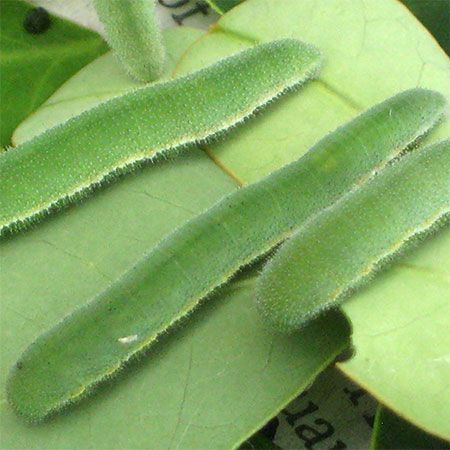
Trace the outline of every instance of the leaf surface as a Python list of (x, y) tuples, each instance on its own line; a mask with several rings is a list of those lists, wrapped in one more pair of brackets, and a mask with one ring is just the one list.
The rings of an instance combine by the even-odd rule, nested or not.
[(380, 401), (408, 420), (427, 431), (446, 439), (450, 438), (450, 425), (448, 419), (450, 415), (450, 390), (448, 384), (450, 377), (449, 344), (450, 316), (450, 230), (448, 226), (434, 237), (428, 240), (380, 276), (344, 305), (344, 310), (352, 322), (353, 330), (353, 340), (356, 350), (354, 358), (338, 366), (346, 374), (369, 391)]
[(415, 427), (379, 404), (376, 414), (371, 446), (372, 450), (385, 450), (394, 449), (398, 450), (425, 449), (429, 450), (436, 449), (445, 449), (449, 448), (447, 443), (430, 435)]
[[(101, 291), (168, 233), (237, 187), (235, 181), (222, 171), (203, 153), (199, 151), (168, 161), (159, 163), (104, 189), (92, 198), (42, 223), (37, 227), (2, 243), (0, 283), (2, 287), (0, 330), (3, 344), (1, 355), (1, 447), (6, 448), (68, 448), (148, 448), (149, 444), (161, 448), (207, 448), (213, 441), (216, 448), (229, 448), (237, 445), (259, 428), (308, 385), (314, 378), (348, 343), (349, 326), (341, 315), (333, 314), (315, 323), (309, 330), (290, 336), (270, 335), (260, 322), (254, 308), (253, 295), (254, 278), (252, 272), (220, 291), (174, 332), (162, 338), (149, 354), (124, 371), (120, 382), (109, 385), (74, 410), (40, 426), (26, 426), (10, 409), (5, 400), (5, 384), (8, 371), (29, 343), (76, 307), (85, 303)], [(186, 41), (184, 31), (177, 42), (179, 56), (183, 53)], [(79, 77), (80, 84), (91, 86), (86, 77)], [(103, 71), (91, 76), (110, 76)]]
[[(118, 371), (124, 363), (150, 346), (177, 321), (191, 313), (201, 300), (227, 281), (241, 269), (261, 257), (292, 233), (295, 228), (311, 221), (314, 216), (320, 218), (324, 208), (332, 208), (348, 191), (357, 189), (362, 181), (397, 157), (402, 151), (439, 121), (446, 105), (442, 96), (432, 91), (415, 89), (400, 94), (376, 106), (322, 140), (301, 159), (261, 180), (226, 197), (167, 237), (152, 249), (125, 274), (85, 307), (77, 310), (51, 330), (39, 337), (23, 354), (11, 374), (7, 388), (9, 400), (17, 412), (28, 420), (41, 420), (64, 405), (76, 401), (89, 393), (90, 389)], [(444, 198), (450, 203), (446, 195), (450, 159), (446, 159), (450, 145), (450, 140), (446, 146), (440, 145), (438, 149), (413, 153), (392, 166), (387, 183), (398, 184), (400, 162), (413, 159), (411, 173), (418, 173), (413, 179), (409, 178), (393, 193), (403, 197), (402, 204), (408, 205), (402, 190), (409, 191), (411, 184), (417, 189), (410, 197), (410, 203), (427, 194), (430, 200), (437, 197), (430, 205), (437, 209)], [(400, 216), (400, 220), (409, 216), (408, 229), (414, 219), (429, 215), (418, 208), (417, 214)], [(355, 155), (354, 138), (359, 138), (364, 150)], [(404, 227), (401, 221), (386, 234), (390, 237)], [(377, 187), (369, 192), (369, 196), (382, 197)], [(382, 175), (376, 177), (383, 189), (387, 179)], [(439, 183), (429, 183), (436, 172), (440, 173)], [(292, 192), (302, 192), (302, 198), (292, 196)], [(406, 124), (401, 130), (398, 122)], [(378, 210), (373, 204), (376, 218)], [(429, 158), (434, 164), (429, 168)]]
[[(339, 1), (283, 1), (283, 8), (279, 2), (249, 0), (223, 18), (210, 34), (200, 41), (183, 57), (179, 72), (188, 71), (262, 40), (285, 36), (300, 38), (317, 45), (323, 52), (327, 60), (323, 78), (295, 95), (285, 99), (232, 135), (227, 142), (207, 151), (208, 155), (236, 179), (240, 178), (243, 182), (253, 181), (298, 157), (326, 133), (355, 115), (361, 110), (398, 92), (418, 85), (450, 93), (449, 61), (433, 40), (402, 6), (392, 1), (367, 2)], [(445, 230), (378, 280), (385, 303), (369, 294), (364, 301), (362, 294), (344, 307), (352, 319), (357, 356), (352, 362), (340, 366), (384, 401), (390, 400), (393, 406), (411, 420), (435, 433), (448, 434), (448, 425), (444, 423), (442, 395), (448, 395), (440, 386), (448, 376), (444, 344), (449, 328), (444, 315), (448, 299), (448, 254), (450, 247), (450, 233)], [(394, 335), (386, 348), (381, 341), (366, 352), (362, 337), (370, 321), (380, 332), (384, 323), (404, 331), (403, 341)], [(449, 136), (450, 125), (447, 119), (428, 140)], [(206, 173), (199, 170), (197, 177), (176, 180), (191, 189)], [(38, 330), (24, 339), (21, 347), (13, 345), (15, 357), (38, 334)], [(229, 433), (229, 426), (211, 432), (218, 436)], [(375, 313), (372, 303), (381, 304), (377, 319), (370, 320)], [(129, 241), (115, 255), (123, 256), (128, 250)], [(399, 383), (392, 383), (389, 376), (395, 369)], [(273, 391), (275, 385), (273, 379), (262, 392)], [(403, 265), (412, 265), (411, 271), (401, 276)], [(351, 304), (360, 306), (359, 315), (349, 309)], [(47, 325), (55, 323), (64, 313), (60, 311)], [(138, 232), (131, 223), (122, 229)], [(429, 375), (432, 371), (437, 384), (429, 383)], [(111, 236), (111, 240), (100, 240), (103, 245), (118, 240)], [(416, 324), (415, 329), (404, 326), (410, 321)], [(433, 412), (440, 394), (441, 406)], [(434, 358), (438, 359), (431, 369), (429, 362)], [(401, 358), (404, 365), (392, 365)], [(248, 414), (249, 408), (242, 407), (243, 414)], [(412, 367), (421, 367), (418, 372), (411, 371)], [(394, 388), (400, 384), (404, 387), (401, 391)], [(10, 330), (11, 340), (17, 337)], [(166, 227), (161, 236), (171, 229)], [(281, 396), (275, 403), (282, 404)], [(88, 243), (78, 245), (89, 248)], [(107, 396), (116, 395), (109, 390)], [(420, 336), (422, 344), (416, 345)], [(27, 234), (16, 241), (21, 242)], [(129, 214), (138, 214), (134, 209)], [(73, 215), (78, 208), (70, 211)], [(138, 223), (148, 223), (148, 219)]]
[[(450, 100), (450, 61), (443, 51), (406, 8), (395, 1), (312, 0), (272, 2), (268, 0), (248, 0), (221, 18), (216, 26), (193, 46), (181, 61), (177, 73), (185, 73), (226, 55), (262, 41), (288, 36), (297, 38), (317, 46), (323, 54), (325, 62), (319, 78), (294, 95), (275, 105), (265, 114), (242, 129), (234, 131), (227, 141), (208, 149), (210, 157), (244, 183), (252, 182), (299, 157), (325, 134), (366, 108), (400, 91), (418, 86), (438, 90)], [(356, 358), (339, 366), (380, 400), (416, 424), (438, 435), (450, 437), (449, 407), (450, 391), (446, 385), (449, 376), (448, 347), (450, 329), (448, 317), (450, 260), (443, 257), (450, 252), (450, 233), (446, 229), (342, 306), (352, 322)], [(450, 136), (450, 121), (448, 117), (426, 140), (432, 141)], [(370, 336), (398, 327), (383, 340)]]

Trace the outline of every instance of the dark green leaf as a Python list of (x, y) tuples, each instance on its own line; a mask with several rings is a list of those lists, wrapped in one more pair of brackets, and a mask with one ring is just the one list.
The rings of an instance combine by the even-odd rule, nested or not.
[(428, 450), (435, 449), (450, 449), (450, 444), (427, 433), (409, 423), (389, 410), (379, 405), (375, 420), (372, 442), (372, 450), (388, 450), (392, 449), (399, 450), (424, 449)]
[(450, 54), (450, 0), (401, 0), (433, 35), (447, 54)]
[[(86, 202), (69, 209), (16, 238), (2, 242), (0, 280), (2, 300), (0, 304), (0, 332), (2, 341), (0, 431), (0, 448), (73, 449), (152, 448), (230, 448), (240, 444), (297, 395), (349, 344), (349, 327), (342, 315), (333, 313), (301, 332), (288, 336), (270, 334), (260, 321), (254, 306), (254, 273), (238, 280), (221, 290), (179, 328), (161, 339), (147, 356), (125, 371), (120, 382), (109, 384), (96, 395), (71, 411), (42, 426), (28, 426), (14, 414), (5, 399), (5, 381), (8, 371), (26, 345), (76, 307), (84, 304), (120, 275), (169, 232), (237, 188), (235, 182), (202, 152), (194, 151), (187, 155), (149, 167), (103, 190)], [(103, 57), (91, 64), (99, 70), (85, 69), (62, 89), (67, 95), (59, 106), (64, 110), (72, 105), (87, 107), (90, 89), (99, 87), (117, 73), (115, 92), (134, 87), (124, 83), (119, 71), (106, 70)], [(198, 33), (179, 27), (166, 42), (174, 61), (178, 60)], [(54, 117), (58, 104), (53, 111), (44, 120)], [(70, 83), (73, 91), (65, 90)]]
[(220, 14), (222, 14), (230, 10), (236, 6), (244, 1), (245, 0), (207, 0), (208, 3)]
[(85, 65), (107, 50), (107, 46), (97, 34), (60, 18), (49, 16), (50, 22), (46, 22), (45, 13), (36, 11), (35, 7), (19, 0), (2, 0), (0, 19), (0, 46), (2, 50), (0, 60), (1, 81), (0, 86), (0, 146), (9, 146), (13, 130), (20, 122), (37, 108), (66, 80)]

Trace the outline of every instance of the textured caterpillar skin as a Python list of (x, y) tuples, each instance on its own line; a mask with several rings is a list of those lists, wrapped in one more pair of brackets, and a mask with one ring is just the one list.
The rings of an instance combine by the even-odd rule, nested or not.
[(285, 39), (257, 46), (230, 57), (199, 71), (178, 79), (152, 85), (115, 98), (81, 114), (0, 155), (0, 234), (17, 230), (55, 209), (88, 193), (97, 186), (113, 178), (116, 174), (129, 171), (138, 163), (187, 145), (203, 141), (239, 123), (282, 93), (299, 85), (318, 72), (320, 64), (319, 52), (297, 40)]
[(410, 153), (391, 165), (358, 190), (345, 197), (328, 210), (303, 226), (292, 237), (283, 244), (273, 258), (266, 266), (257, 282), (257, 296), (259, 308), (268, 322), (281, 330), (292, 330), (300, 328), (323, 311), (338, 304), (406, 246), (414, 242), (420, 236), (445, 223), (450, 215), (450, 139)]
[(25, 351), (11, 373), (8, 382), (8, 398), (16, 412), (30, 421), (37, 421), (88, 394), (91, 388), (116, 372), (132, 357), (145, 349), (173, 324), (191, 312), (203, 297), (225, 282), (243, 266), (268, 251), (288, 236), (303, 222), (331, 205), (349, 190), (356, 187), (398, 155), (439, 121), (445, 109), (445, 101), (441, 95), (432, 91), (412, 90), (400, 94), (374, 107), (324, 138), (300, 159), (258, 182), (236, 191), (168, 236), (117, 282), (86, 306), (77, 310), (37, 340)]
[(130, 75), (140, 81), (147, 82), (155, 80), (161, 76), (164, 66), (166, 56), (160, 29), (155, 14), (155, 0), (93, 0), (98, 16), (105, 28), (107, 40)]

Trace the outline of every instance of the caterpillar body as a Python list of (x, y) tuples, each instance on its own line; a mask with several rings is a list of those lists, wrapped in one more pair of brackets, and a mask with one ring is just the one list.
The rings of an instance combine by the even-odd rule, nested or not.
[(446, 222), (450, 213), (450, 139), (410, 153), (391, 165), (356, 192), (350, 195), (298, 230), (295, 235), (281, 246), (274, 257), (266, 266), (257, 282), (257, 295), (259, 308), (268, 322), (280, 329), (287, 330), (299, 329), (324, 310), (335, 307), (359, 286), (372, 277), (375, 272), (421, 236)]
[(160, 28), (157, 22), (155, 11), (155, 0), (93, 0), (98, 16), (105, 28), (107, 39), (115, 53), (130, 75), (140, 81), (147, 82), (153, 81), (160, 77), (164, 68), (166, 56)]
[(63, 123), (0, 155), (0, 234), (17, 230), (70, 202), (85, 196), (99, 185), (111, 180), (117, 174), (130, 171), (138, 164), (168, 152), (178, 150), (190, 144), (200, 143), (238, 124), (269, 102), (288, 90), (300, 85), (318, 72), (320, 64), (319, 53), (313, 48), (294, 39), (283, 39), (256, 46), (224, 59), (204, 69), (181, 78), (144, 87), (105, 102)]
[(324, 138), (300, 159), (259, 181), (236, 191), (168, 236), (117, 282), (86, 306), (77, 310), (34, 342), (20, 357), (20, 367), (13, 368), (8, 381), (8, 398), (16, 411), (29, 420), (41, 420), (66, 405), (87, 395), (93, 387), (116, 372), (131, 358), (144, 350), (176, 322), (191, 312), (205, 296), (224, 283), (243, 266), (264, 254), (292, 234), (294, 230), (336, 202), (346, 193), (357, 188), (413, 144), (439, 121), (445, 111), (445, 101), (439, 93), (417, 89), (402, 93), (374, 107)]

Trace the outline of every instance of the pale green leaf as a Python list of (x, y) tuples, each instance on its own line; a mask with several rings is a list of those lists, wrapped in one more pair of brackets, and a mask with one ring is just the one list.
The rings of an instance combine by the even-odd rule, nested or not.
[[(450, 0), (400, 0), (421, 22), (433, 35), (445, 51), (450, 54)], [(207, 0), (216, 11), (223, 14), (245, 0)]]
[[(32, 344), (21, 357), (9, 378), (8, 397), (15, 410), (29, 420), (40, 420), (65, 404), (74, 402), (87, 394), (92, 386), (113, 375), (128, 360), (156, 341), (174, 323), (192, 312), (199, 301), (228, 280), (244, 266), (265, 254), (297, 226), (324, 208), (328, 208), (350, 188), (355, 187), (376, 168), (385, 165), (441, 118), (445, 102), (439, 93), (417, 89), (404, 92), (380, 104), (322, 140), (309, 154), (257, 183), (240, 189), (181, 227), (153, 248), (126, 274), (87, 306), (78, 310)], [(450, 144), (413, 153), (400, 159), (417, 177), (408, 179), (392, 195), (400, 195), (412, 185), (430, 200), (430, 209), (440, 208), (441, 198), (446, 199), (447, 179), (450, 169), (448, 154)], [(398, 182), (398, 177), (404, 175), (401, 162), (393, 165), (387, 178), (379, 174), (377, 186)], [(429, 221), (428, 213), (418, 210), (415, 214), (402, 216), (403, 221), (409, 216), (408, 228), (424, 214)], [(366, 151), (355, 155), (354, 138), (359, 138)], [(428, 183), (436, 171), (445, 173), (438, 183)], [(330, 178), (334, 180), (333, 189), (322, 190), (316, 186), (329, 183)], [(390, 231), (390, 240), (402, 227), (402, 220)], [(375, 195), (371, 189), (369, 196), (383, 197), (378, 186)], [(302, 192), (302, 199), (292, 196), (291, 192)], [(419, 198), (416, 190), (409, 203)], [(272, 192), (273, 198), (267, 199), (267, 192)], [(397, 125), (404, 122), (403, 130)], [(408, 205), (407, 196), (402, 203)], [(434, 187), (433, 196), (428, 192)], [(431, 169), (428, 157), (433, 164)]]
[[(223, 18), (216, 27), (185, 56), (180, 71), (194, 69), (230, 53), (264, 40), (286, 36), (299, 38), (317, 45), (325, 55), (327, 61), (323, 78), (297, 94), (285, 99), (242, 129), (234, 132), (231, 140), (215, 148), (209, 155), (236, 178), (240, 178), (246, 182), (255, 180), (301, 155), (326, 132), (355, 115), (361, 110), (402, 90), (420, 85), (446, 93), (450, 92), (449, 63), (443, 52), (401, 5), (389, 0), (359, 2), (336, 0), (306, 1), (284, 0), (282, 4), (265, 0), (249, 0)], [(386, 285), (385, 297), (388, 308), (380, 309), (381, 320), (406, 332), (403, 344), (394, 336), (387, 347), (371, 348), (371, 365), (366, 362), (367, 355), (357, 329), (365, 330), (370, 322), (382, 332), (382, 324), (370, 318), (374, 312), (372, 305), (378, 301), (370, 295), (354, 299), (354, 304), (360, 304), (361, 314), (357, 317), (348, 307), (355, 329), (355, 342), (359, 359), (348, 369), (348, 373), (382, 399), (392, 401), (392, 407), (402, 411), (406, 417), (436, 433), (448, 434), (448, 427), (438, 416), (445, 404), (442, 397), (448, 393), (442, 387), (442, 381), (447, 376), (443, 344), (449, 328), (441, 314), (435, 319), (423, 306), (429, 304), (438, 311), (448, 303), (448, 264), (449, 240), (444, 231), (403, 264), (413, 263), (428, 270), (413, 270), (408, 279), (401, 279), (399, 267), (390, 270), (378, 283)], [(448, 119), (429, 139), (448, 136), (450, 127)], [(411, 295), (403, 300), (396, 292), (412, 280)], [(405, 345), (410, 360), (393, 370), (392, 360), (404, 359)], [(395, 369), (403, 390), (394, 389), (400, 384), (391, 383), (389, 375)], [(412, 377), (411, 368), (417, 366), (425, 368)], [(197, 181), (178, 180), (191, 188)], [(417, 329), (406, 326), (411, 315)], [(441, 408), (432, 413), (441, 394)], [(437, 383), (427, 383), (431, 371)], [(366, 367), (376, 375), (371, 379), (365, 372)], [(429, 359), (438, 359), (431, 369)], [(432, 411), (427, 415), (417, 414), (422, 410)], [(216, 431), (218, 436), (230, 430)], [(392, 282), (389, 286), (385, 277), (390, 277)], [(423, 345), (416, 345), (420, 338)]]
[[(254, 307), (253, 296), (254, 276), (250, 273), (219, 292), (177, 329), (165, 337), (144, 357), (124, 372), (119, 381), (108, 385), (86, 402), (45, 424), (30, 427), (17, 418), (6, 403), (4, 388), (8, 370), (30, 342), (76, 307), (87, 302), (128, 268), (165, 235), (235, 188), (237, 184), (200, 151), (144, 169), (139, 173), (106, 188), (87, 201), (2, 244), (1, 278), (2, 294), (0, 331), (2, 340), (0, 437), (2, 448), (68, 448), (91, 448), (95, 449), (128, 448), (229, 448), (237, 445), (259, 428), (308, 385), (313, 379), (348, 343), (349, 329), (342, 316), (334, 314), (315, 323), (310, 329), (292, 336), (274, 336), (268, 333), (260, 322)], [(183, 31), (178, 42), (178, 54), (182, 53), (186, 36)], [(89, 87), (89, 81), (80, 76), (79, 82)], [(96, 74), (108, 77), (109, 73)]]
[[(450, 61), (434, 40), (402, 5), (392, 0), (371, 1), (335, 0), (284, 0), (278, 3), (267, 0), (249, 0), (222, 17), (214, 28), (191, 48), (178, 67), (178, 73), (185, 73), (226, 55), (262, 41), (289, 36), (311, 43), (319, 48), (325, 60), (321, 76), (296, 94), (273, 106), (270, 111), (235, 132), (224, 142), (208, 150), (215, 160), (243, 182), (252, 182), (300, 156), (321, 137), (362, 110), (400, 91), (418, 86), (439, 90), (450, 99)], [(413, 422), (439, 435), (450, 437), (449, 406), (450, 402), (448, 348), (450, 326), (445, 311), (449, 303), (449, 259), (438, 255), (450, 253), (450, 240), (444, 231), (403, 263), (414, 268), (405, 271), (401, 265), (392, 269), (371, 287), (344, 305), (354, 327), (353, 339), (357, 356), (348, 363), (341, 365), (342, 369), (381, 400)], [(448, 118), (428, 137), (429, 141), (450, 136), (450, 122)], [(399, 328), (399, 336), (391, 332), (384, 342), (365, 336), (368, 329), (370, 335)], [(415, 270), (424, 266), (428, 270)]]
[(449, 337), (450, 325), (450, 262), (448, 257), (450, 250), (450, 229), (448, 227), (380, 276), (344, 305), (344, 310), (351, 320), (353, 327), (353, 341), (357, 351), (354, 358), (339, 366), (346, 374), (370, 392), (380, 401), (408, 420), (430, 432), (446, 438), (450, 438), (450, 389), (448, 381), (450, 377)]

